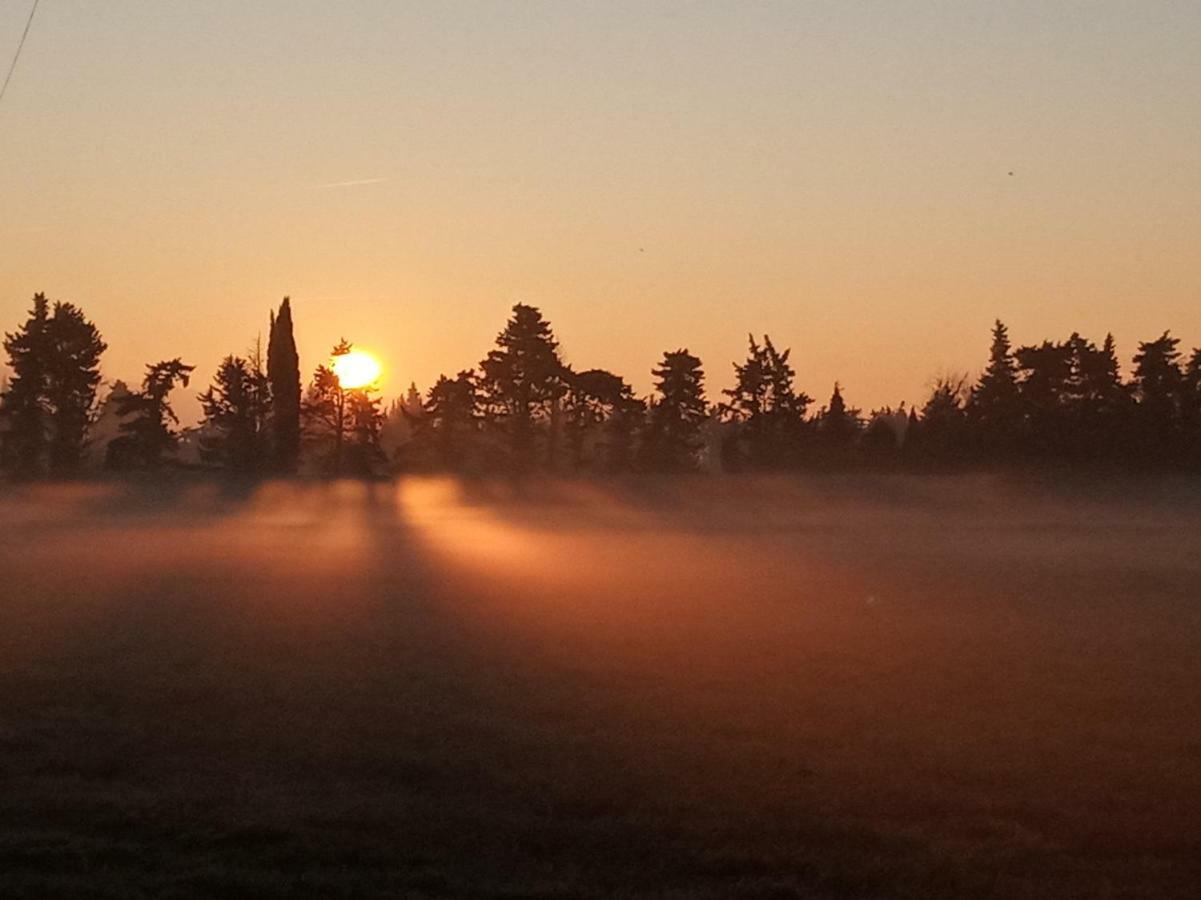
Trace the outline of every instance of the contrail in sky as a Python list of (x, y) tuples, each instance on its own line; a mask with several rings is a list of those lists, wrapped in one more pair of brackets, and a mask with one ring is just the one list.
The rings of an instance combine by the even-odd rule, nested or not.
[(352, 187), (382, 183), (388, 181), (388, 178), (368, 178), (364, 179), (360, 179), (320, 184), (313, 186), (317, 189), (326, 189)]

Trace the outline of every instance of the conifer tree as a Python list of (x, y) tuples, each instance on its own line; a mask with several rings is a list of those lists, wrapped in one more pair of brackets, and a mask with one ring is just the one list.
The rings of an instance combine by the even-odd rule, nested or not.
[(293, 323), (290, 298), (284, 297), (277, 313), (271, 315), (267, 357), (267, 374), (269, 382), (271, 407), (270, 418), (274, 467), (280, 474), (290, 474), (296, 471), (299, 456), (301, 427), (301, 380), (298, 356), (293, 331)]
[(29, 318), (17, 333), (7, 335), (4, 344), (14, 376), (0, 403), (0, 410), (7, 423), (7, 433), (4, 443), (4, 459), (18, 477), (36, 477), (47, 472), (58, 478), (76, 474), (81, 464), (100, 379), (99, 360), (106, 348), (97, 330), (78, 307), (70, 303), (56, 302), (51, 313), (44, 294), (37, 294)]
[(1163, 464), (1178, 461), (1182, 451), (1182, 402), (1186, 380), (1180, 366), (1179, 340), (1166, 331), (1155, 341), (1140, 342), (1133, 360), (1132, 386), (1137, 405), (1135, 412), (1140, 460), (1143, 464)]
[(968, 456), (965, 398), (969, 395), (967, 375), (945, 375), (936, 379), (929, 396), (923, 405), (917, 429), (913, 430), (916, 417), (911, 414), (911, 432), (907, 434), (907, 443), (912, 441), (914, 445), (909, 454), (916, 462), (940, 465), (961, 465)]
[(665, 353), (661, 363), (653, 371), (656, 393), (649, 408), (647, 429), (643, 449), (644, 464), (651, 470), (666, 472), (694, 471), (697, 467), (702, 446), (701, 428), (708, 414), (708, 406), (704, 396), (704, 374), (700, 360), (685, 349)]
[(806, 411), (812, 399), (796, 391), (793, 384), (795, 373), (789, 363), (790, 350), (777, 351), (767, 335), (761, 347), (752, 335), (748, 335), (748, 355), (745, 363), (734, 363), (736, 386), (723, 392), (731, 399), (720, 408), (727, 420), (738, 424), (738, 442), (745, 447), (744, 454), (753, 467), (761, 469), (776, 469), (795, 464), (801, 454)]
[(643, 402), (635, 397), (632, 387), (616, 374), (600, 369), (568, 374), (568, 390), (564, 400), (564, 407), (571, 465), (576, 472), (589, 468), (602, 471), (618, 471), (630, 467), (634, 434), (645, 408)]
[(120, 435), (108, 445), (107, 463), (110, 468), (127, 469), (157, 469), (176, 448), (179, 434), (175, 427), (179, 421), (169, 401), (169, 395), (176, 386), (187, 386), (194, 367), (183, 363), (179, 358), (148, 365), (140, 391), (128, 393), (120, 402), (116, 413), (124, 420), (119, 427)]
[(200, 453), (203, 460), (219, 465), (231, 473), (246, 476), (262, 474), (268, 465), (270, 444), (267, 423), (269, 392), (267, 376), (256, 361), (228, 355), (221, 363), (211, 386), (200, 397), (203, 413), (202, 434), (200, 440)]
[(836, 382), (828, 405), (820, 410), (816, 418), (817, 433), (827, 465), (845, 465), (852, 461), (851, 454), (863, 425), (860, 409), (848, 407), (842, 394), (840, 384)]
[(474, 453), (481, 421), (480, 404), (476, 382), (476, 373), (472, 370), (463, 370), (453, 379), (442, 374), (430, 389), (422, 406), (422, 414), (415, 418), (415, 439), (418, 457), (429, 467), (449, 471), (461, 471), (469, 467)]
[(38, 292), (33, 299), (33, 307), (26, 321), (17, 332), (6, 334), (4, 344), (12, 374), (0, 406), (6, 426), (3, 445), (3, 459), (5, 466), (18, 478), (34, 478), (44, 473), (48, 428), (46, 401), (50, 340), (48, 332), (49, 304), (44, 294)]
[(1006, 326), (998, 318), (993, 325), (989, 364), (972, 391), (967, 408), (968, 415), (980, 444), (979, 451), (986, 458), (1004, 458), (1014, 451), (1021, 422), (1021, 413), (1016, 362), (1012, 350)]
[[(548, 323), (537, 308), (523, 304), (516, 304), (505, 328), (497, 337), (496, 346), (480, 364), (479, 392), (488, 421), (506, 436), (511, 466), (519, 470), (528, 469), (536, 463), (539, 431), (548, 432), (559, 400), (566, 391), (565, 370), (558, 353), (558, 344)], [(552, 444), (547, 455), (552, 456), (554, 449)]]
[[(322, 364), (317, 369), (302, 406), (305, 436), (321, 456), (320, 464), (326, 474), (335, 477), (347, 475), (369, 477), (377, 473), (386, 460), (380, 446), (383, 415), (373, 386), (350, 389), (343, 388), (332, 367)], [(335, 359), (351, 352), (353, 345), (343, 340), (332, 349), (331, 356)]]

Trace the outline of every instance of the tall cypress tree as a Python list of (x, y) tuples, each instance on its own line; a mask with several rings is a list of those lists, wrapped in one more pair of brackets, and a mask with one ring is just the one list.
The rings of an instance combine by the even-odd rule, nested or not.
[(299, 457), (301, 426), (301, 380), (298, 355), (294, 337), (290, 298), (284, 297), (277, 313), (271, 316), (268, 346), (267, 374), (270, 385), (271, 409), (270, 422), (273, 446), (274, 467), (280, 474), (291, 474), (296, 471)]

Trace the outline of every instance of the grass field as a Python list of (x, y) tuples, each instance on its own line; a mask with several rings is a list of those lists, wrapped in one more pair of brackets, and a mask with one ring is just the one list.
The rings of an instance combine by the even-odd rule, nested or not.
[(1067, 486), (979, 478), (879, 479), (693, 479), (506, 487), (417, 480), (394, 485), (270, 485), (240, 497), (205, 486), (9, 488), (0, 498), (0, 896), (223, 897), (1192, 897), (1201, 878), (1201, 483)]

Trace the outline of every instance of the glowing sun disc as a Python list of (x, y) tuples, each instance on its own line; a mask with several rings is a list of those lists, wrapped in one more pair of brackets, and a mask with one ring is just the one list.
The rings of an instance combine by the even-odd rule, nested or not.
[(334, 358), (332, 362), (332, 368), (342, 388), (352, 390), (363, 388), (374, 383), (379, 377), (381, 373), (381, 366), (378, 360), (370, 354), (360, 350), (354, 350), (350, 352)]

